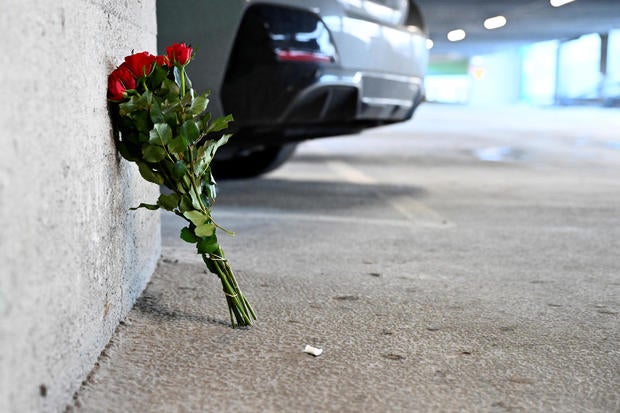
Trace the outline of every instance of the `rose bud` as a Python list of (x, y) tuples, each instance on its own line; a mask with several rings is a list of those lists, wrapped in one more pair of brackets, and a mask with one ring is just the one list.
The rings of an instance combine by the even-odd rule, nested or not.
[(173, 45), (166, 48), (167, 53), (169, 60), (172, 64), (176, 64), (182, 66), (186, 65), (191, 59), (193, 50), (192, 47), (188, 46), (184, 43), (174, 43)]

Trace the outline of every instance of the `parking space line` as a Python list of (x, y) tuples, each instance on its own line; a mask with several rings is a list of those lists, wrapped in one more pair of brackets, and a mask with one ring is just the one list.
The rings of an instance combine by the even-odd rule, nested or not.
[(340, 161), (327, 161), (326, 163), (328, 167), (338, 174), (348, 182), (356, 184), (363, 184), (372, 185), (380, 183), (373, 178), (369, 176), (362, 171), (344, 162)]
[[(373, 187), (373, 192), (387, 203), (409, 221), (421, 224), (443, 227), (450, 227), (455, 225), (440, 214), (425, 204), (416, 200), (409, 196), (405, 195), (395, 196), (386, 194), (378, 189)], [(328, 167), (338, 174), (348, 182), (356, 184), (369, 185), (376, 185), (380, 182), (351, 165), (341, 161), (326, 161)]]
[[(245, 209), (221, 209), (214, 215), (216, 219), (225, 218), (246, 218), (270, 221), (277, 220), (285, 221), (302, 222), (337, 223), (348, 223), (358, 225), (361, 219), (359, 216), (344, 216), (309, 213), (298, 213), (286, 212), (281, 210), (259, 211), (249, 211)], [(426, 222), (413, 221), (404, 219), (391, 219), (364, 217), (364, 224), (381, 226), (406, 227), (435, 227), (436, 225)]]

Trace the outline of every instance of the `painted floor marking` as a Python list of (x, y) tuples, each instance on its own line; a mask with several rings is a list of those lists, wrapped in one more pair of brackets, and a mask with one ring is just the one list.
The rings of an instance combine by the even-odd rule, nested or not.
[[(379, 197), (385, 201), (408, 220), (420, 224), (442, 227), (450, 227), (455, 225), (433, 209), (409, 196), (405, 195), (395, 196), (386, 194), (378, 189), (373, 189), (373, 192)], [(326, 161), (327, 166), (348, 182), (356, 184), (369, 185), (376, 185), (381, 184), (377, 180), (351, 165), (341, 161)]]

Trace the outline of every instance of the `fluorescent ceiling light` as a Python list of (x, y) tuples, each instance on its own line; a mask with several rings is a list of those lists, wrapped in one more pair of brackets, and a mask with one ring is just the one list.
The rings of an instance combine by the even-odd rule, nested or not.
[(455, 42), (463, 40), (466, 36), (466, 32), (464, 30), (460, 29), (456, 29), (449, 32), (448, 31), (447, 37), (449, 41)]
[(550, 0), (550, 2), (551, 6), (555, 7), (559, 7), (572, 2), (576, 0)]
[(434, 46), (434, 42), (430, 39), (427, 39), (426, 42), (426, 48), (430, 50)]
[(504, 16), (498, 15), (500, 16), (491, 17), (486, 19), (483, 24), (485, 28), (490, 30), (499, 28), (505, 26), (507, 22), (506, 18)]

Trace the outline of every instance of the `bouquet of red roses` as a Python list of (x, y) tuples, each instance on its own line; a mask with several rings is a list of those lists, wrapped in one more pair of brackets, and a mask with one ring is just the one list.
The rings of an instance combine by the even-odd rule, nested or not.
[(155, 204), (140, 204), (137, 208), (156, 210), (160, 208), (170, 211), (186, 220), (188, 225), (181, 230), (181, 239), (194, 244), (209, 270), (220, 278), (229, 309), (232, 326), (249, 326), (256, 317), (254, 311), (240, 290), (231, 268), (217, 240), (216, 229), (221, 227), (213, 220), (211, 212), (216, 196), (216, 185), (212, 175), (210, 166), (217, 149), (229, 139), (230, 135), (222, 134), (232, 119), (231, 115), (213, 119), (207, 110), (208, 93), (196, 96), (185, 69), (194, 56), (192, 48), (183, 43), (167, 47), (167, 56), (155, 56), (146, 52), (136, 53), (126, 57), (124, 62), (108, 76), (108, 99), (113, 103), (112, 108), (115, 113), (120, 136), (117, 142), (120, 154), (126, 159), (137, 164), (141, 176), (147, 181), (168, 187), (172, 193), (160, 195)]

